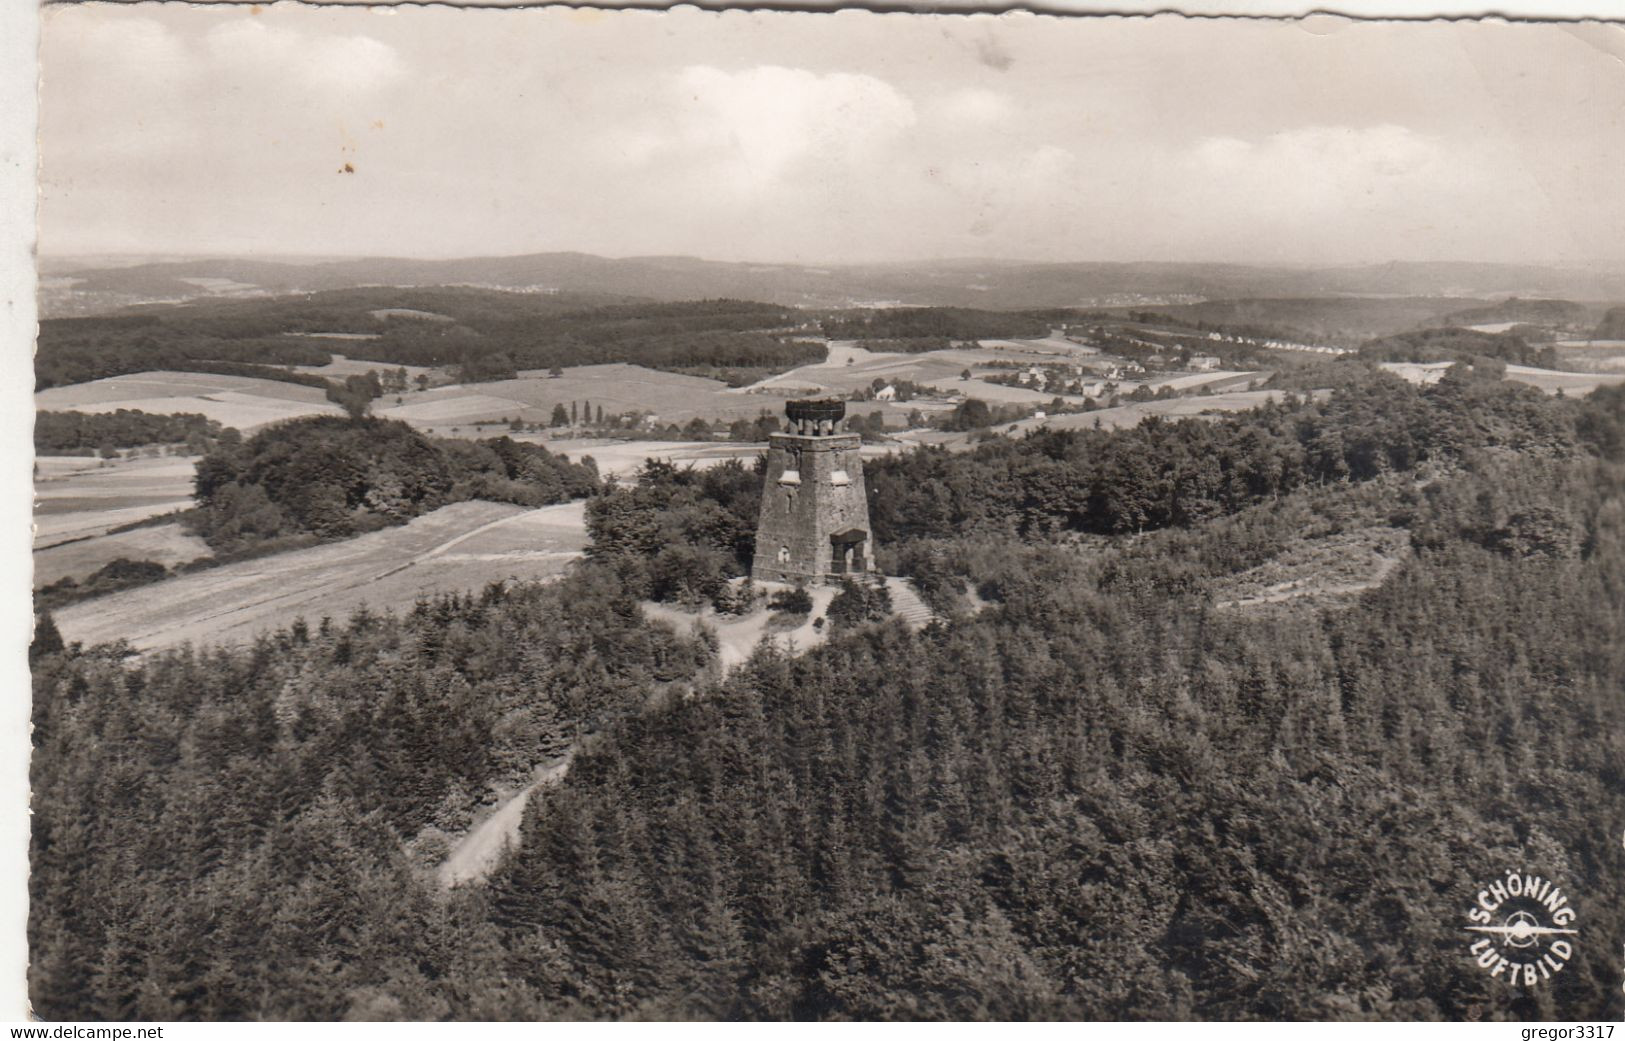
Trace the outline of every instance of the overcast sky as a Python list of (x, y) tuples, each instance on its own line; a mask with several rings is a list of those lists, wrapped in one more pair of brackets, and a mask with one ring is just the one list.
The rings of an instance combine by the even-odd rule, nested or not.
[(460, 256), (574, 250), (617, 256), (679, 253), (726, 260), (841, 262), (971, 256), (1050, 260), (1209, 260), (1332, 263), (1430, 259), (1625, 263), (1625, 28), (1597, 26), (1005, 17), (755, 14), (275, 7), (218, 9), (146, 4), (47, 9), (43, 47), (41, 252)]

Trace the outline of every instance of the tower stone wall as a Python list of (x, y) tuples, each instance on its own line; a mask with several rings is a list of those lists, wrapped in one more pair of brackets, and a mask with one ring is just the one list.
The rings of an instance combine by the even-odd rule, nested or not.
[(790, 402), (786, 409), (791, 421), (789, 432), (771, 435), (752, 570), (753, 579), (793, 583), (820, 583), (874, 571), (874, 554), (860, 454), (861, 438), (855, 434), (834, 432), (844, 412), (844, 403), (837, 401)]

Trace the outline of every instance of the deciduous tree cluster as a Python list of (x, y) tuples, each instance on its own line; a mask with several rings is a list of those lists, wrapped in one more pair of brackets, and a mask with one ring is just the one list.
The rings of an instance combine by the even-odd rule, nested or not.
[(751, 564), (761, 496), (761, 467), (748, 468), (736, 459), (702, 470), (652, 458), (641, 468), (631, 488), (613, 488), (587, 505), (587, 527), (592, 540), (588, 556), (615, 566), (629, 584), (653, 598), (694, 604), (716, 599), (727, 579), (748, 573)]
[(234, 443), (240, 440), (240, 433), (202, 415), (193, 413), (157, 414), (122, 408), (110, 413), (41, 410), (35, 413), (34, 437), (35, 451), (40, 454), (76, 453), (91, 450), (128, 448), (156, 444), (180, 444), (200, 454), (220, 442)]
[(538, 506), (593, 494), (599, 486), (594, 467), (570, 462), (541, 448), (504, 437), (479, 441), (427, 438), (403, 422), (366, 418), (309, 417), (271, 426), (238, 445), (223, 446), (199, 462), (194, 486), (198, 507), (187, 519), (218, 552), (233, 552), (263, 540), (300, 533), (335, 539), (405, 521), (451, 502), (482, 499)]

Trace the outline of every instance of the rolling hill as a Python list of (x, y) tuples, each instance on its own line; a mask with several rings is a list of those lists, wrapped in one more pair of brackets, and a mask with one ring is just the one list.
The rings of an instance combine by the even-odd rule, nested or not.
[(666, 300), (727, 298), (760, 300), (790, 306), (833, 307), (883, 303), (1013, 309), (1020, 308), (1126, 306), (1246, 297), (1349, 296), (1541, 296), (1596, 300), (1625, 299), (1625, 272), (1478, 263), (1397, 263), (1363, 266), (1308, 268), (1196, 263), (1041, 263), (980, 259), (821, 267), (805, 265), (718, 262), (683, 256), (614, 258), (563, 252), (516, 256), (445, 259), (364, 258), (315, 262), (233, 258), (206, 258), (71, 269), (42, 297), (48, 313), (90, 313), (142, 301), (305, 292), (366, 286), (465, 285), (544, 292), (587, 292)]

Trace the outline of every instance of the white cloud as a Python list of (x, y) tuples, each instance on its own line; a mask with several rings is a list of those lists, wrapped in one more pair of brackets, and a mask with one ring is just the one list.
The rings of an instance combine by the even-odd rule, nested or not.
[(995, 125), (1013, 115), (1013, 108), (1008, 98), (1000, 92), (984, 88), (974, 87), (956, 90), (945, 96), (938, 105), (940, 112), (951, 125), (969, 124), (974, 126)]
[(1179, 229), (1198, 255), (1250, 257), (1256, 259), (1312, 259), (1324, 256), (1333, 243), (1339, 256), (1362, 261), (1414, 256), (1419, 242), (1445, 256), (1507, 256), (1512, 244), (1550, 237), (1541, 192), (1524, 187), (1523, 177), (1495, 142), (1472, 135), (1445, 137), (1390, 123), (1367, 126), (1310, 125), (1284, 130), (1252, 140), (1226, 136), (1201, 139), (1149, 173), (1144, 199), (1164, 198), (1178, 228), (1158, 217), (1164, 235)]
[(397, 80), (405, 70), (394, 49), (369, 36), (342, 36), (314, 41), (309, 50), (310, 58), (304, 69), (305, 75), (319, 86), (329, 86), (348, 91), (372, 90)]
[(677, 76), (679, 132), (691, 147), (719, 150), (741, 186), (763, 187), (776, 181), (793, 165), (806, 160), (839, 163), (859, 157), (913, 125), (917, 118), (912, 102), (886, 82), (870, 75), (841, 73), (822, 74), (778, 66), (761, 66), (732, 73), (710, 66), (688, 66)]
[(1618, 256), (1624, 86), (1613, 62), (1556, 31), (1531, 27), (1354, 25), (1330, 38), (1265, 23), (1130, 20), (1075, 26), (1006, 19), (946, 23), (849, 12), (843, 17), (541, 10), (473, 13), (425, 5), (390, 12), (277, 3), (260, 7), (147, 3), (48, 7), (44, 40), (43, 225), (47, 248), (185, 250), (256, 240), (288, 252), (481, 253), (550, 249), (828, 260), (940, 255), (1282, 259), (1565, 255)]
[(979, 239), (1002, 235), (1029, 242), (1052, 235), (1073, 207), (1072, 188), (1077, 172), (1077, 157), (1067, 149), (1053, 145), (1044, 145), (1011, 154), (992, 153), (943, 165), (933, 182), (947, 191), (948, 197), (937, 201), (941, 212), (936, 222), (944, 226), (962, 226)]
[(73, 67), (94, 68), (107, 65), (116, 70), (143, 69), (153, 72), (167, 71), (186, 67), (187, 51), (183, 43), (171, 30), (151, 18), (129, 17), (118, 22), (81, 19), (71, 13), (71, 8), (47, 8), (44, 13), (46, 31), (72, 34), (72, 49), (63, 51), (57, 62), (45, 65), (47, 73), (54, 71), (52, 65), (65, 62)]
[(270, 24), (260, 17), (227, 22), (211, 30), (203, 40), (203, 49), (220, 75), (227, 79), (269, 77), (285, 82), (291, 79), (310, 89), (352, 92), (377, 89), (400, 77), (404, 68), (394, 49), (371, 37), (360, 35), (309, 35)]
[(1446, 151), (1438, 141), (1402, 126), (1387, 124), (1369, 127), (1309, 126), (1278, 132), (1256, 143), (1229, 137), (1206, 138), (1197, 144), (1192, 155), (1199, 174), (1214, 178), (1214, 189), (1292, 205), (1346, 205), (1363, 197), (1375, 198), (1435, 189), (1455, 175), (1445, 161)]

